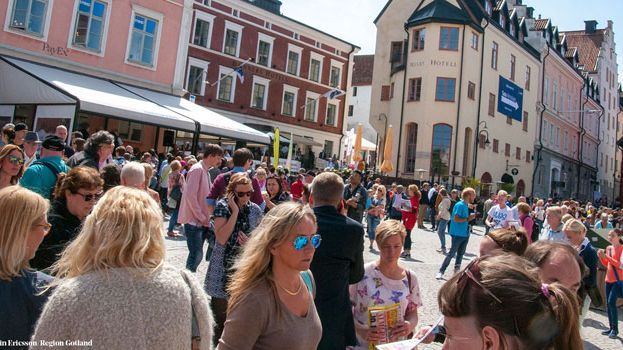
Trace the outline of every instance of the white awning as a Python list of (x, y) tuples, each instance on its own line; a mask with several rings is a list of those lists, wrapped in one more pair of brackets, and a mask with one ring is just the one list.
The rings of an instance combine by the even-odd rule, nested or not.
[(226, 137), (227, 138), (256, 142), (264, 144), (270, 144), (270, 139), (266, 134), (228, 118), (209, 109), (196, 104), (180, 97), (131, 86), (125, 84), (115, 83), (118, 85), (140, 96), (174, 112), (187, 117), (201, 124), (201, 132), (207, 134)]
[(372, 142), (364, 138), (362, 138), (362, 150), (367, 151), (375, 151), (376, 149), (376, 145)]
[(61, 91), (54, 87), (47, 85), (40, 80), (17, 68), (9, 62), (0, 59), (0, 103), (5, 104), (64, 104), (75, 105), (77, 101)]

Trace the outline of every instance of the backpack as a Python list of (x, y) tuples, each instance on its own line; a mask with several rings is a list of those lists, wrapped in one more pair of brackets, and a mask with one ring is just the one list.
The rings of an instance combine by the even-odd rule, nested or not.
[(55, 178), (56, 178), (55, 185), (53, 186), (51, 194), (49, 199), (52, 200), (54, 195), (54, 187), (56, 186), (56, 182), (58, 181), (59, 170), (57, 168), (50, 164), (46, 162), (44, 162), (40, 160), (36, 160), (30, 164), (30, 166), (37, 165), (42, 165), (51, 171)]

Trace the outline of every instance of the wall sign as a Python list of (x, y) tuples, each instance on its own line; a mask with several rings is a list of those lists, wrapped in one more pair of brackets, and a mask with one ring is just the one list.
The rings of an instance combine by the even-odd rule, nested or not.
[(518, 86), (511, 81), (499, 76), (498, 105), (498, 112), (518, 121), (522, 122), (523, 96), (523, 89)]

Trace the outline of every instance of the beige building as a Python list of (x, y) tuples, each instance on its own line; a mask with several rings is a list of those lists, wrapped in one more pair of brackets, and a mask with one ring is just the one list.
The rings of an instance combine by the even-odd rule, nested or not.
[(404, 0), (390, 0), (376, 19), (377, 35), (370, 121), (379, 133), (380, 148), (386, 136), (378, 116), (384, 113), (394, 127), (393, 162), (395, 170), (389, 176), (429, 180), (451, 184), (460, 183), (464, 177), (475, 177), (485, 184), (480, 190), (483, 195), (504, 181), (514, 183), (516, 192), (529, 194), (531, 190), (532, 160), (535, 139), (540, 75), (540, 54), (523, 41), (527, 33), (524, 21), (503, 1), (499, 6), (491, 0), (426, 0), (421, 3)]

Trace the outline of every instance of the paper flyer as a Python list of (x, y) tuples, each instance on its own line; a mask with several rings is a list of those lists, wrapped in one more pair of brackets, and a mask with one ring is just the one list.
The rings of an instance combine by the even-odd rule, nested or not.
[(443, 316), (441, 316), (436, 322), (422, 338), (418, 339), (411, 339), (385, 344), (375, 346), (377, 350), (411, 350), (415, 349), (418, 345), (432, 333), (435, 327), (443, 322)]

